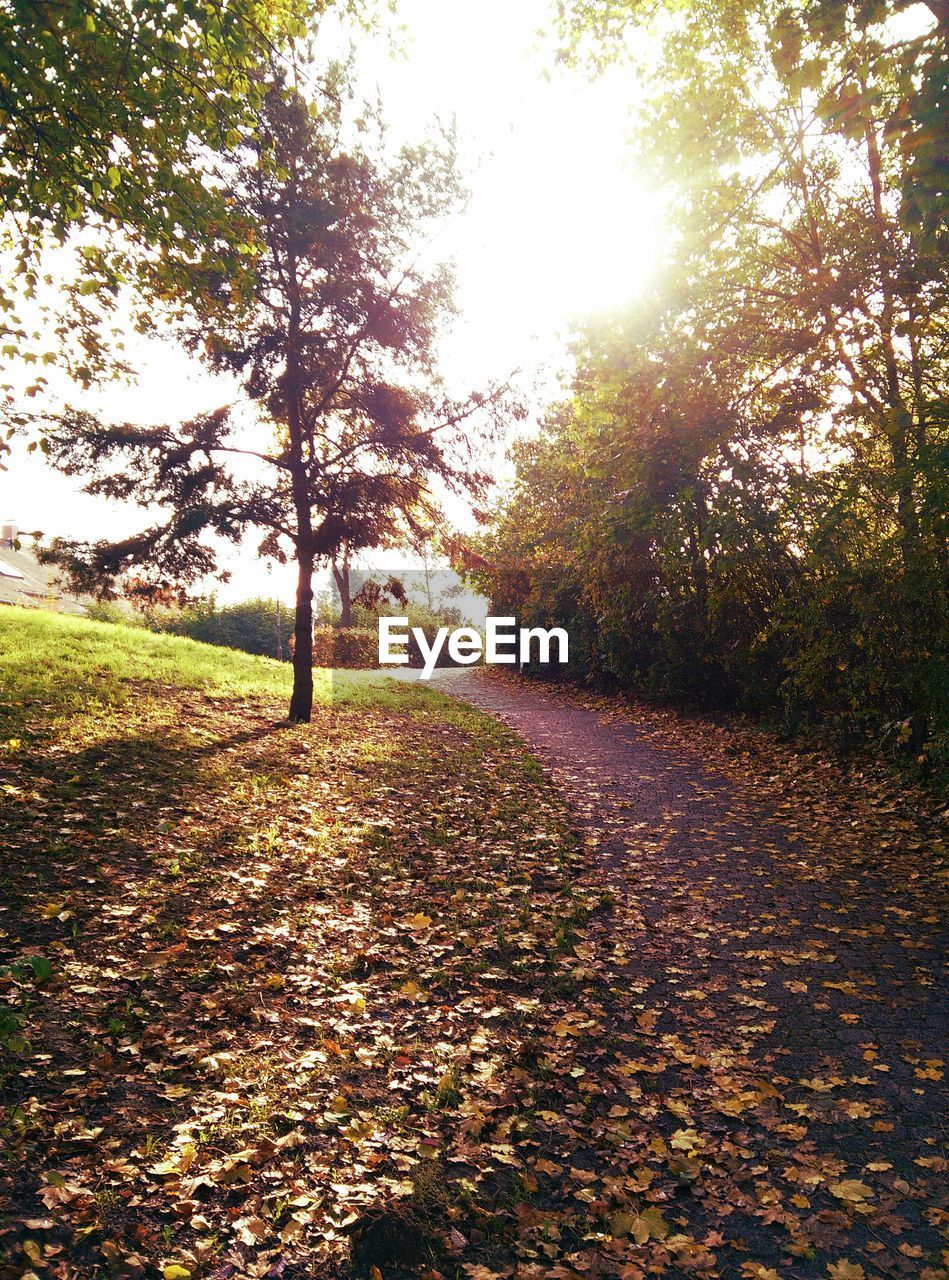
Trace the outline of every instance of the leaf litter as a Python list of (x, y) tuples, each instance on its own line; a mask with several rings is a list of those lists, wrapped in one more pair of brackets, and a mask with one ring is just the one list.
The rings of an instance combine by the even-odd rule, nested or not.
[(508, 714), (554, 771), (550, 781), (511, 733), (474, 712), (413, 693), (397, 706), (322, 707), (309, 728), (276, 727), (277, 703), (176, 691), (138, 699), (120, 720), (87, 719), (49, 739), (37, 728), (5, 755), (4, 1068), (1, 1277), (197, 1277), (421, 1276), (474, 1280), (652, 1276), (877, 1278), (946, 1276), (937, 1191), (946, 1169), (936, 1120), (944, 1064), (930, 1032), (934, 898), (919, 843), (931, 833), (897, 815), (881, 857), (859, 856), (872, 819), (842, 804), (832, 779), (807, 778), (807, 809), (794, 808), (735, 737), (707, 728), (699, 769), (693, 728), (659, 716), (630, 726), (611, 702), (562, 699), (540, 732), (536, 699), (504, 687), (487, 709)]

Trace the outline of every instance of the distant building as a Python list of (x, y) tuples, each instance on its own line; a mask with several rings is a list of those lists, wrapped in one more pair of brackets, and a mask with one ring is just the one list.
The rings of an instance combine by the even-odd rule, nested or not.
[(0, 603), (46, 609), (73, 614), (83, 614), (88, 600), (71, 593), (62, 586), (55, 568), (42, 564), (34, 553), (23, 546), (15, 548), (19, 529), (12, 523), (5, 523), (0, 526)]

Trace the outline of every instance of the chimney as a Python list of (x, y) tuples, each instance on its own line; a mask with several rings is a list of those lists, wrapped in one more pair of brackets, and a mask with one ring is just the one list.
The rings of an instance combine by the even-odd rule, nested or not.
[(4, 522), (0, 528), (0, 548), (7, 549), (11, 549), (18, 536), (18, 528), (16, 524), (12, 522)]

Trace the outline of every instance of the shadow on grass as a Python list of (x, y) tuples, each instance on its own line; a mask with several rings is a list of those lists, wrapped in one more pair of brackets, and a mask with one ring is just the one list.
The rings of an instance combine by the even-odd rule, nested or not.
[(334, 1275), (348, 1255), (349, 1229), (362, 1222), (354, 1265), (380, 1247), (399, 1253), (405, 1204), (423, 1228), (422, 1249), (444, 1230), (450, 1193), (437, 1147), (448, 1150), (467, 1091), (489, 1090), (546, 976), (558, 928), (570, 911), (558, 810), (503, 730), (473, 712), (417, 689), (387, 688), (317, 710), (312, 725), (285, 727), (272, 700), (211, 698), (195, 688), (149, 697), (79, 720), (54, 741), (48, 725), (34, 725), (33, 746), (5, 756), (10, 789), (2, 798), (8, 846), (2, 886), (3, 953), (13, 959), (39, 954), (53, 966), (45, 982), (26, 969), (8, 977), (0, 994), (8, 1052), (2, 1081), (0, 1199), (12, 1207), (0, 1230), (0, 1279), (21, 1274), (35, 1233), (65, 1277), (160, 1272), (168, 1261), (204, 1275), (219, 1256), (250, 1274), (264, 1223), (269, 1248), (307, 1260), (299, 1275)]

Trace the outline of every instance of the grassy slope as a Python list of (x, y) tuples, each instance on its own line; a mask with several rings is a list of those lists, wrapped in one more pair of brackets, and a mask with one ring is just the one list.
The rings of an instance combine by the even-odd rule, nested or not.
[[(155, 634), (143, 629), (96, 622), (58, 614), (0, 606), (0, 684), (9, 713), (9, 701), (24, 698), (44, 704), (50, 713), (72, 712), (80, 705), (87, 709), (125, 704), (132, 684), (206, 690), (217, 695), (289, 697), (291, 676), (286, 664), (173, 636)], [(361, 693), (355, 681), (339, 683), (339, 673), (316, 672), (317, 698), (338, 694), (358, 699)]]
[(57, 1276), (209, 1274), (222, 1264), (265, 1275), (271, 1258), (321, 1276), (402, 1260), (412, 1269), (444, 1254), (450, 1220), (465, 1228), (477, 1209), (478, 1257), (507, 1259), (517, 1197), (502, 1154), (471, 1167), (451, 1163), (472, 1133), (472, 1119), (504, 1091), (525, 1019), (557, 985), (557, 960), (587, 909), (574, 893), (565, 819), (533, 760), (495, 723), (415, 685), (332, 682), (309, 727), (284, 726), (288, 672), (276, 663), (179, 639), (52, 615), (4, 609), (0, 611), (0, 823), (7, 841), (0, 894), (0, 1042), (5, 1052), (0, 1133), (13, 1158), (0, 1168), (0, 1197), (15, 1209), (0, 1225), (0, 1277), (51, 1264)]

